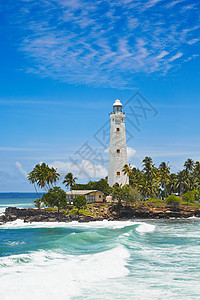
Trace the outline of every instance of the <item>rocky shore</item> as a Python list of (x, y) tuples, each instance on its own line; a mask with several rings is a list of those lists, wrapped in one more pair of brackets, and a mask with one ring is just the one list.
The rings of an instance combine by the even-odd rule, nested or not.
[(111, 220), (116, 220), (139, 219), (162, 219), (177, 218), (200, 217), (200, 209), (188, 206), (182, 207), (178, 210), (173, 210), (169, 208), (149, 208), (144, 206), (136, 207), (138, 208), (132, 207), (122, 206), (119, 211), (117, 205), (110, 205), (104, 207), (96, 206), (96, 213), (91, 215), (76, 215), (68, 213), (68, 214), (53, 212), (55, 211), (49, 211), (45, 209), (36, 209), (32, 208), (26, 209), (21, 209), (14, 207), (9, 207), (5, 209), (5, 214), (0, 216), (0, 225), (5, 224), (3, 223), (14, 221), (20, 219), (26, 222), (68, 222), (75, 221), (84, 222), (104, 220), (104, 219)]

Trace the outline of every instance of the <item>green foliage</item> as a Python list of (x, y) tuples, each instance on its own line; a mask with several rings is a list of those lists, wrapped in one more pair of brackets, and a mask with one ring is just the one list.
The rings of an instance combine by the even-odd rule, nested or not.
[(188, 191), (182, 196), (182, 200), (187, 202), (187, 204), (190, 202), (194, 202), (195, 198), (194, 193), (194, 191)]
[(27, 177), (30, 183), (34, 184), (35, 189), (37, 194), (38, 194), (38, 197), (40, 197), (37, 191), (36, 185), (37, 186), (42, 189), (43, 189), (47, 192), (52, 188), (54, 187), (56, 183), (60, 176), (56, 169), (50, 167), (44, 163), (40, 164), (42, 165), (38, 164), (36, 165), (33, 170), (29, 173)]
[(75, 184), (77, 185), (73, 188), (76, 190), (98, 190), (106, 194), (110, 194), (112, 189), (110, 189), (112, 188), (108, 185), (106, 177), (104, 180), (103, 178), (98, 181), (91, 181), (86, 184)]
[(73, 175), (70, 171), (64, 178), (63, 185), (64, 183), (66, 187), (70, 187), (70, 190), (76, 186), (76, 180), (78, 179), (77, 177), (73, 177)]
[(79, 196), (73, 199), (73, 205), (76, 209), (77, 207), (78, 213), (79, 214), (80, 209), (86, 208), (87, 200), (84, 196)]
[(140, 200), (142, 200), (142, 197), (138, 190), (134, 188), (129, 185), (126, 185), (122, 187), (118, 186), (120, 185), (115, 184), (113, 187), (112, 196), (114, 200), (117, 200), (119, 205), (121, 204), (121, 201), (125, 201), (127, 203), (135, 203)]
[(41, 199), (37, 199), (33, 202), (35, 206), (39, 209), (40, 209), (45, 205)]
[(200, 191), (198, 189), (194, 189), (193, 191), (194, 195), (194, 200), (198, 202), (200, 201)]
[(44, 204), (49, 207), (54, 207), (55, 205), (58, 209), (58, 213), (60, 209), (60, 208), (64, 208), (67, 204), (66, 198), (66, 194), (64, 190), (63, 190), (59, 187), (53, 187), (55, 188), (51, 188), (46, 194), (43, 194), (42, 199), (41, 199)]
[(172, 207), (175, 208), (179, 208), (179, 207), (181, 203), (181, 198), (174, 195), (171, 195), (166, 198), (166, 203)]

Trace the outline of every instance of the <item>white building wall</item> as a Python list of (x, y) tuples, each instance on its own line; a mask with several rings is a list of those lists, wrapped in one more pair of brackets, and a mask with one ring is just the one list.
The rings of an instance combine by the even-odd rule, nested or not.
[[(125, 116), (126, 115), (121, 112), (117, 112), (110, 115), (111, 122), (110, 133), (110, 138), (109, 159), (108, 179), (108, 183), (111, 187), (112, 186), (116, 183), (123, 186), (123, 185), (128, 184), (129, 184), (129, 180), (128, 176), (123, 174), (122, 170), (125, 164), (127, 164), (127, 150), (126, 143), (125, 122)], [(121, 172), (119, 176), (118, 177), (117, 172)], [(118, 148), (120, 151), (120, 153), (117, 153)], [(119, 131), (117, 131), (117, 128), (119, 128)]]

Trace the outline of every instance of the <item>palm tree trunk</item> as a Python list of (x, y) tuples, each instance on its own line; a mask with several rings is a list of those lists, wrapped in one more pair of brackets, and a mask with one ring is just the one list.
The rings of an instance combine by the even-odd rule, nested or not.
[(40, 195), (39, 195), (34, 181), (34, 187), (37, 195), (40, 199)]

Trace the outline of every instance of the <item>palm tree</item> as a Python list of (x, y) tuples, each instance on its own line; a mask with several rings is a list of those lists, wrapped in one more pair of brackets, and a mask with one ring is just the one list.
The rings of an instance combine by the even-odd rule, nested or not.
[(70, 171), (64, 178), (63, 184), (65, 184), (65, 187), (70, 187), (71, 195), (71, 200), (73, 199), (72, 194), (72, 189), (75, 185), (76, 187), (76, 180), (78, 179), (77, 177), (73, 177), (73, 175)]
[(145, 157), (143, 161), (142, 160), (143, 167), (143, 171), (146, 176), (148, 180), (151, 180), (154, 174), (154, 165), (151, 157)]
[(166, 186), (169, 181), (170, 170), (171, 168), (172, 167), (168, 166), (168, 163), (162, 162), (159, 166), (159, 172), (161, 185), (164, 190), (164, 194), (166, 199), (167, 191)]
[(179, 188), (179, 192), (180, 196), (182, 196), (184, 191), (186, 191), (186, 189), (189, 185), (189, 181), (188, 179), (186, 170), (184, 170), (180, 171), (177, 175), (177, 180), (176, 187)]
[(196, 161), (194, 167), (194, 173), (197, 177), (198, 176), (200, 175), (200, 162), (198, 161)]
[(73, 177), (73, 175), (70, 171), (64, 178), (63, 185), (64, 183), (66, 187), (70, 187), (70, 190), (72, 190), (72, 186), (73, 188), (76, 184), (76, 180), (78, 179), (77, 177)]
[(176, 189), (177, 179), (177, 175), (173, 173), (169, 175), (169, 180), (166, 186), (168, 193), (169, 194), (175, 193)]
[(193, 171), (194, 167), (194, 161), (193, 160), (189, 158), (189, 160), (188, 158), (184, 165), (185, 169), (187, 173), (191, 173)]
[(132, 171), (131, 164), (127, 165), (129, 164), (125, 164), (122, 170), (122, 171), (124, 174), (125, 175), (129, 176), (128, 177), (129, 179), (132, 173)]
[(34, 167), (33, 171), (28, 174), (28, 179), (30, 182), (34, 184), (36, 190), (37, 192), (36, 185), (47, 192), (50, 188), (54, 188), (53, 187), (60, 176), (56, 169), (50, 167), (44, 163), (40, 164), (42, 165), (38, 164)]
[(38, 192), (36, 186), (37, 182), (37, 178), (36, 173), (34, 170), (32, 171), (27, 175), (27, 179), (28, 179), (30, 183), (34, 184), (34, 187), (37, 194), (40, 199), (40, 196)]

